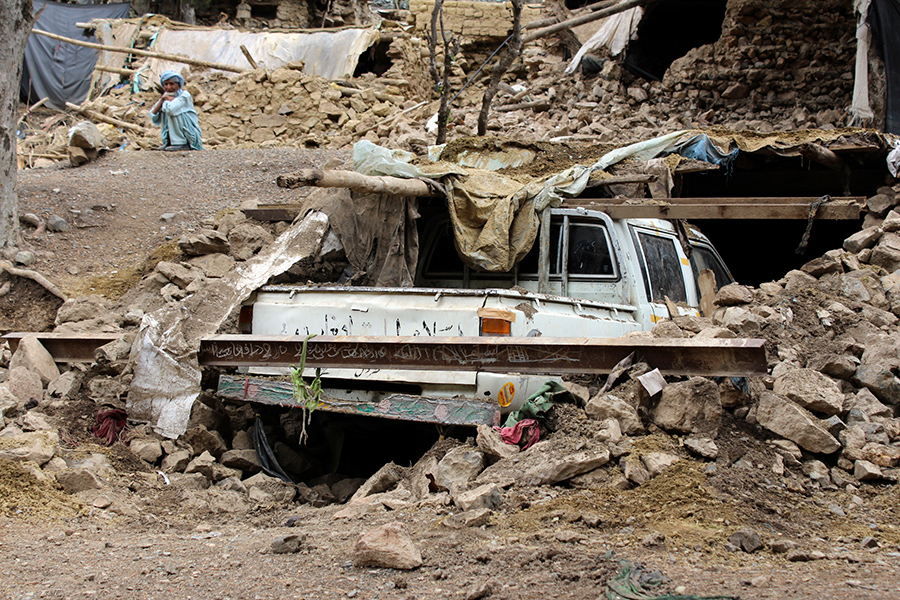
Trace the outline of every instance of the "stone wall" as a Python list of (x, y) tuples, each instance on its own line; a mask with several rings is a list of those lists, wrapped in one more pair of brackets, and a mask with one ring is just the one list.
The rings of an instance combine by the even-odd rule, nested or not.
[[(807, 115), (829, 109), (844, 110), (850, 103), (853, 87), (853, 71), (856, 43), (852, 0), (730, 0), (727, 7), (722, 36), (713, 44), (694, 49), (673, 63), (664, 79), (672, 100), (679, 101), (687, 109), (701, 110), (742, 108), (752, 111), (802, 108)], [(797, 126), (806, 125), (807, 116), (797, 114)]]
[[(443, 3), (443, 19), (445, 30), (471, 39), (504, 38), (509, 35), (512, 24), (512, 6), (510, 2), (455, 1), (451, 0)], [(415, 23), (416, 34), (423, 35), (430, 29), (431, 17), (434, 4), (433, 0), (410, 0), (409, 7), (411, 18)], [(522, 13), (522, 25), (543, 18), (539, 8), (525, 6)]]

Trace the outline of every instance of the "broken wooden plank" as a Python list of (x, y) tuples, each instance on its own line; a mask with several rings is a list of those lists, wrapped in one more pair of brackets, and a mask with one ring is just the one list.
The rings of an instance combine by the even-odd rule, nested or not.
[(531, 109), (540, 111), (549, 109), (551, 105), (550, 100), (546, 99), (537, 100), (515, 104), (503, 105), (494, 108), (494, 112), (508, 112), (518, 110)]
[(383, 194), (412, 197), (428, 197), (436, 194), (427, 183), (418, 179), (406, 179), (389, 176), (368, 176), (353, 171), (339, 170), (323, 170), (314, 168), (301, 170), (294, 174), (282, 175), (277, 178), (276, 182), (279, 187), (294, 188), (307, 186), (348, 188), (352, 191), (360, 193)]
[[(806, 220), (809, 216), (809, 204), (683, 204), (679, 203), (665, 204), (627, 204), (577, 201), (565, 200), (564, 207), (582, 207), (603, 212), (613, 219), (630, 218), (695, 219), (789, 220)], [(856, 220), (860, 218), (861, 209), (856, 203), (850, 204), (824, 204), (818, 208), (815, 218), (826, 220)]]
[[(376, 401), (364, 401), (340, 398), (323, 395), (314, 410), (447, 425), (465, 425), (492, 424), (499, 409), (495, 403), (449, 398), (436, 398), (384, 392), (373, 394)], [(281, 406), (296, 407), (300, 405), (294, 394), (293, 385), (288, 382), (257, 378), (236, 377), (227, 375), (219, 375), (217, 394), (225, 399)]]
[(121, 336), (113, 333), (64, 333), (42, 332), (11, 332), (1, 337), (9, 342), (11, 352), (15, 352), (21, 339), (27, 336), (35, 336), (52, 356), (55, 362), (66, 363), (90, 363), (95, 361), (94, 351), (102, 346), (117, 339)]
[(591, 179), (585, 187), (590, 188), (624, 184), (649, 183), (658, 179), (657, 175), (643, 174), (634, 174), (632, 175), (615, 176), (599, 179)]
[(198, 360), (203, 366), (258, 366), (289, 367), (299, 365), (306, 344), (305, 366), (309, 368), (338, 368), (452, 370), (465, 369), (482, 372), (535, 374), (608, 373), (631, 352), (638, 351), (650, 365), (667, 375), (758, 376), (768, 373), (763, 345), (766, 341), (758, 339), (665, 339), (639, 340), (616, 338), (518, 338), (397, 336), (393, 337), (318, 336), (310, 338), (298, 336), (215, 335), (201, 339)]
[(146, 129), (138, 125), (117, 119), (106, 115), (97, 111), (81, 106), (66, 102), (66, 107), (90, 118), (94, 120), (114, 125), (123, 128), (132, 130), (143, 135), (147, 133)]

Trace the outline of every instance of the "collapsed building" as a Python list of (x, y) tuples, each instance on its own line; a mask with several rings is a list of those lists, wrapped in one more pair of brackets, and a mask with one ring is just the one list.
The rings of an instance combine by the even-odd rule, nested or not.
[[(648, 197), (666, 202), (663, 214), (678, 207), (675, 197), (787, 197), (787, 180), (804, 199), (852, 194), (866, 214), (862, 229), (854, 218), (837, 243), (799, 259), (801, 268), (754, 284), (720, 289), (714, 311), (703, 318), (672, 314), (644, 335), (659, 339), (757, 337), (766, 339), (767, 376), (754, 379), (672, 377), (651, 395), (644, 378), (655, 366), (639, 360), (600, 380), (569, 380), (543, 425), (544, 441), (522, 452), (489, 427), (480, 426), (469, 441), (448, 439), (433, 448), (435, 433), (420, 429), (382, 454), (351, 447), (336, 458), (325, 414), (314, 412), (313, 442), (305, 448), (296, 445), (306, 417), (300, 408), (260, 413), (252, 402), (218, 398), (210, 381), (220, 373), (213, 369), (191, 374), (201, 387), (182, 435), (169, 437), (139, 425), (125, 434), (131, 450), (194, 502), (216, 512), (225, 506), (300, 501), (320, 505), (354, 499), (348, 514), (415, 504), (451, 506), (482, 525), (491, 511), (515, 507), (510, 499), (537, 487), (626, 489), (640, 486), (672, 469), (689, 469), (696, 478), (716, 481), (717, 469), (742, 469), (744, 454), (721, 452), (716, 440), (736, 430), (751, 432), (756, 441), (744, 462), (764, 464), (782, 488), (828, 503), (828, 493), (895, 484), (900, 463), (896, 327), (900, 311), (897, 192), (883, 165), (893, 139), (874, 131), (844, 130), (853, 93), (852, 45), (855, 19), (846, 1), (799, 8), (795, 3), (719, 2), (723, 34), (680, 57), (650, 57), (647, 45), (620, 60), (600, 49), (570, 74), (564, 42), (553, 40), (540, 49), (527, 49), (511, 73), (505, 101), (532, 107), (499, 110), (491, 130), (517, 139), (591, 140), (609, 147), (712, 124), (754, 132), (741, 136), (706, 130), (732, 140), (719, 148), (739, 153), (720, 170), (710, 154), (690, 167), (713, 174), (709, 180), (669, 167), (680, 188), (675, 195), (646, 164), (629, 163), (602, 175), (619, 180), (598, 186), (597, 202)], [(117, 306), (98, 298), (69, 300), (58, 313), (59, 332), (84, 332), (102, 324), (113, 338), (88, 360), (88, 372), (41, 373), (39, 336), (22, 341), (15, 356), (9, 357), (10, 377), (3, 414), (15, 443), (2, 456), (36, 463), (69, 490), (88, 497), (103, 486), (71, 465), (53, 425), (41, 420), (48, 393), (51, 407), (76, 397), (120, 411), (139, 372), (126, 360), (138, 339), (155, 353), (157, 339), (142, 338), (137, 329), (144, 312), (174, 315), (237, 287), (222, 277), (236, 262), (269, 261), (289, 272), (301, 256), (323, 265), (325, 224), (313, 221), (320, 241), (285, 257), (284, 225), (261, 225), (231, 213), (197, 237), (183, 240), (184, 261), (163, 262)], [(377, 38), (370, 69), (336, 81), (306, 73), (306, 64), (257, 69), (235, 76), (199, 73), (188, 76), (211, 147), (298, 145), (340, 148), (363, 139), (426, 154), (429, 136), (424, 122), (434, 113), (432, 87), (422, 60), (425, 41), (403, 29)], [(142, 128), (142, 107), (154, 93), (121, 87), (81, 107)], [(453, 85), (459, 89), (482, 63), (489, 42), (481, 38), (455, 57)], [(451, 132), (460, 137), (474, 132), (481, 90), (460, 94)], [(108, 146), (146, 149), (156, 145), (152, 133), (124, 128), (106, 130)], [(68, 136), (46, 132), (22, 141), (39, 155), (65, 152)], [(208, 325), (215, 332), (235, 326), (221, 313), (215, 321), (189, 324), (179, 350), (187, 352)], [(811, 159), (798, 148), (804, 142), (822, 147), (841, 158), (837, 169)], [(643, 24), (647, 38), (672, 15), (648, 10)], [(770, 188), (733, 191), (764, 174), (782, 172)], [(96, 423), (100, 432), (115, 435), (120, 414), (112, 412)], [(429, 11), (410, 4), (416, 34)], [(336, 260), (326, 275), (337, 279), (346, 264)], [(458, 3), (466, 20), (475, 3)], [(873, 124), (884, 108), (873, 102)], [(252, 285), (230, 292), (232, 300)], [(817, 129), (797, 137), (796, 128)]]

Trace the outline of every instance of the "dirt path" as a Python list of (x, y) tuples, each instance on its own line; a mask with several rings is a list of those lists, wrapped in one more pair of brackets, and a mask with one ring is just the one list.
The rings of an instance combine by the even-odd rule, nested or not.
[(167, 153), (154, 151), (142, 152), (113, 151), (93, 162), (74, 169), (63, 162), (58, 166), (20, 171), (17, 176), (20, 214), (33, 213), (45, 219), (54, 214), (63, 218), (72, 226), (71, 231), (58, 233), (48, 232), (37, 238), (31, 226), (24, 229), (26, 243), (34, 249), (38, 259), (34, 267), (66, 290), (80, 289), (87, 277), (109, 275), (140, 265), (156, 248), (178, 240), (183, 233), (197, 229), (226, 209), (237, 209), (246, 203), (272, 204), (297, 202), (306, 192), (279, 188), (275, 183), (276, 176), (321, 164), (331, 156), (349, 160), (348, 152), (276, 148)]

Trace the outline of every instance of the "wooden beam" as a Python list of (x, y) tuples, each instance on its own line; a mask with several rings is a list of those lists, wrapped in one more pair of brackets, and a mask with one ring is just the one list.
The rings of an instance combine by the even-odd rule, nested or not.
[(301, 170), (296, 173), (277, 177), (276, 182), (279, 187), (290, 188), (295, 188), (307, 186), (347, 188), (354, 192), (363, 193), (383, 194), (412, 197), (426, 197), (434, 195), (434, 191), (425, 182), (418, 179), (406, 179), (388, 176), (367, 176), (354, 171), (338, 170), (323, 170), (314, 168)]
[(540, 111), (548, 109), (551, 105), (551, 101), (547, 99), (539, 99), (533, 101), (515, 104), (501, 105), (494, 108), (494, 112), (509, 112), (517, 110), (533, 109), (534, 110)]
[[(620, 0), (604, 0), (570, 11), (573, 15), (580, 16), (590, 11), (596, 11), (610, 7), (616, 4)], [(533, 21), (522, 27), (526, 30), (537, 29), (559, 23), (559, 19), (555, 17), (551, 17), (549, 18)]]
[[(664, 204), (635, 204), (601, 203), (601, 201), (574, 201), (566, 199), (564, 207), (582, 207), (603, 212), (614, 219), (631, 218), (692, 219), (696, 220), (711, 219), (776, 220), (807, 220), (809, 216), (809, 204), (686, 204), (682, 203)], [(835, 204), (820, 205), (815, 216), (816, 219), (832, 220), (856, 220), (860, 218), (861, 208), (855, 204)]]
[(94, 66), (94, 70), (118, 74), (130, 77), (136, 72), (135, 70), (110, 66), (102, 65), (98, 64)]
[(67, 102), (66, 107), (98, 121), (108, 123), (120, 127), (132, 130), (141, 134), (146, 134), (147, 130), (140, 126), (108, 116), (102, 113), (80, 106)]
[(635, 7), (645, 5), (651, 0), (625, 0), (607, 8), (584, 15), (537, 30), (522, 39), (523, 43), (528, 43), (549, 35), (587, 23), (628, 10)]
[(669, 375), (740, 376), (759, 376), (767, 373), (763, 339), (672, 339), (449, 337), (406, 336), (388, 337), (318, 336), (310, 338), (302, 336), (215, 335), (201, 339), (198, 360), (202, 366), (256, 366), (289, 367), (298, 365), (306, 346), (305, 365), (310, 368), (396, 369), (437, 370), (467, 370), (498, 373), (553, 374), (580, 373), (607, 373), (632, 352), (638, 351), (650, 365)]
[(590, 188), (624, 184), (649, 183), (654, 181), (657, 179), (657, 175), (644, 174), (636, 174), (632, 175), (615, 176), (599, 179), (591, 179), (586, 186), (586, 188)]
[(148, 57), (202, 67), (241, 73), (247, 71), (248, 69), (185, 57), (180, 55), (175, 55), (114, 46), (86, 42), (35, 29), (32, 29), (32, 33), (78, 46), (92, 48), (97, 50), (122, 53)]
[[(772, 205), (776, 206), (802, 204), (808, 206), (818, 201), (820, 197), (675, 197), (662, 199), (624, 198), (606, 198), (589, 200), (594, 203), (612, 205), (626, 205), (657, 204), (661, 202), (671, 205), (735, 205), (739, 206), (752, 205)], [(836, 204), (840, 205), (853, 204), (861, 208), (865, 205), (866, 197), (834, 197), (825, 205)], [(564, 199), (565, 204), (572, 202), (578, 204), (583, 203), (585, 199), (576, 198), (574, 199)]]

